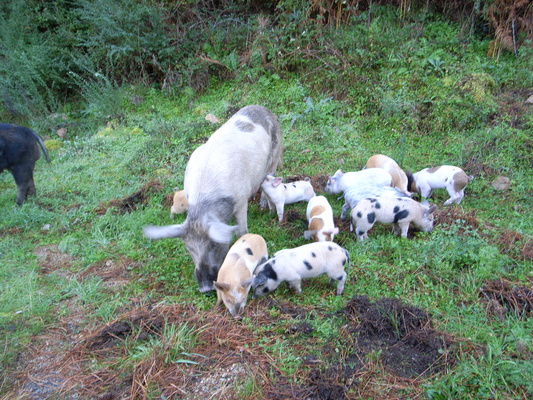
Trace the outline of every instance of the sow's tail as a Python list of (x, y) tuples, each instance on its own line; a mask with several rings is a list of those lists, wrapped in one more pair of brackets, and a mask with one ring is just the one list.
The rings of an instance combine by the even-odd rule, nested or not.
[(144, 227), (143, 230), (144, 236), (151, 239), (158, 239), (179, 237), (183, 237), (183, 225), (171, 225), (158, 227), (158, 226), (149, 225)]
[(33, 130), (32, 132), (36, 138), (43, 152), (48, 163), (50, 163), (50, 160), (48, 152), (41, 137), (36, 133)]

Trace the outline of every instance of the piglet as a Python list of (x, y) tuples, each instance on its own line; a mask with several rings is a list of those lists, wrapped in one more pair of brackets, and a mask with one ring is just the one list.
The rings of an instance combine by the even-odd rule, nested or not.
[(428, 199), (431, 195), (433, 190), (445, 188), (451, 197), (443, 204), (448, 205), (453, 203), (460, 204), (464, 194), (464, 190), (467, 185), (474, 177), (466, 174), (461, 168), (448, 165), (438, 166), (440, 167), (426, 168), (413, 174), (409, 170), (407, 173), (409, 184), (409, 189), (413, 192), (419, 193), (423, 197)]
[(186, 212), (188, 208), (188, 203), (186, 195), (184, 190), (180, 190), (176, 187), (174, 189), (173, 204), (171, 208), (170, 218), (174, 218), (175, 213), (176, 214), (180, 214)]
[(366, 164), (365, 168), (379, 168), (383, 169), (389, 173), (392, 177), (393, 184), (391, 185), (396, 188), (397, 188), (409, 196), (410, 194), (408, 191), (408, 180), (406, 174), (393, 159), (385, 155), (381, 154), (377, 154), (369, 158)]
[(254, 290), (254, 298), (262, 296), (274, 290), (285, 280), (297, 293), (301, 293), (301, 280), (318, 276), (325, 273), (337, 284), (336, 295), (342, 295), (347, 275), (344, 268), (350, 266), (350, 260), (348, 251), (335, 243), (329, 242), (315, 242), (298, 247), (279, 251), (268, 261), (258, 266), (255, 271), (252, 286)]
[(379, 196), (402, 197), (411, 197), (396, 187), (385, 186), (365, 185), (354, 186), (347, 189), (343, 195), (345, 202), (342, 208), (341, 219), (344, 220), (349, 213), (351, 209), (353, 209), (359, 201), (365, 198)]
[(431, 232), (433, 228), (435, 205), (430, 208), (417, 202), (409, 198), (384, 196), (382, 197), (373, 197), (364, 199), (358, 202), (351, 212), (351, 223), (355, 226), (356, 234), (361, 242), (368, 237), (368, 232), (376, 222), (393, 224), (394, 233), (399, 236), (406, 238), (409, 227), (411, 223), (420, 230), (426, 232)]
[(268, 175), (260, 186), (268, 202), (271, 211), (275, 208), (277, 212), (279, 222), (282, 222), (284, 214), (284, 205), (309, 200), (316, 195), (308, 177), (303, 181), (298, 181), (282, 184), (282, 177), (275, 177), (272, 175)]
[(337, 170), (334, 175), (329, 177), (325, 189), (326, 193), (333, 194), (341, 193), (348, 189), (349, 187), (359, 185), (372, 184), (376, 186), (391, 186), (392, 182), (392, 177), (388, 172), (381, 168), (368, 168), (360, 171), (350, 172), (344, 173), (341, 169)]
[(338, 228), (334, 226), (333, 213), (332, 209), (327, 199), (323, 196), (315, 196), (309, 200), (306, 213), (309, 224), (308, 229), (304, 233), (305, 239), (311, 239), (316, 242), (333, 241), (335, 234), (338, 234), (339, 230)]
[(232, 316), (236, 318), (240, 318), (246, 304), (247, 298), (253, 278), (252, 275), (256, 267), (260, 264), (265, 262), (268, 258), (267, 246), (265, 241), (260, 235), (252, 234), (245, 234), (237, 240), (229, 250), (219, 271), (217, 279), (213, 284), (217, 292), (217, 307), (223, 302)]

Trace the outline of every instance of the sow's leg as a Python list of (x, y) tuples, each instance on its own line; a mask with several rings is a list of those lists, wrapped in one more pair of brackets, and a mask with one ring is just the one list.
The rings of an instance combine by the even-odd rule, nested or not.
[(33, 177), (33, 173), (34, 163), (27, 163), (25, 164), (18, 164), (11, 167), (10, 170), (13, 175), (18, 190), (17, 193), (16, 204), (19, 205), (23, 204), (26, 200), (28, 195), (36, 195), (36, 190)]

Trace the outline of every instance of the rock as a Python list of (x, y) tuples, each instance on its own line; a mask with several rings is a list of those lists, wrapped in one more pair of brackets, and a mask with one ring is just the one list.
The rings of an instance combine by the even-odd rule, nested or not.
[(510, 179), (507, 177), (501, 176), (499, 176), (493, 180), (492, 185), (494, 189), (504, 191), (509, 189), (510, 183)]
[(205, 118), (208, 121), (215, 124), (218, 123), (220, 123), (220, 121), (215, 115), (211, 114), (207, 114)]
[(60, 138), (64, 138), (67, 132), (67, 129), (65, 128), (61, 128), (57, 130), (56, 133)]

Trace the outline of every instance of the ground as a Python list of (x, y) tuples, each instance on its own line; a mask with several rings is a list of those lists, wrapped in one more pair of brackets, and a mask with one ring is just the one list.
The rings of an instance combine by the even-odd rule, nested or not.
[[(287, 399), (400, 398), (423, 398), (422, 380), (454, 365), (459, 346), (468, 347), (473, 354), (481, 350), (434, 328), (431, 316), (427, 312), (392, 298), (370, 299), (362, 295), (347, 299), (345, 307), (332, 314), (268, 296), (251, 302), (246, 311), (248, 323), (243, 323), (216, 309), (205, 311), (196, 309), (194, 305), (167, 304), (163, 301), (133, 298), (114, 321), (99, 325), (88, 318), (83, 305), (75, 296), (66, 296), (58, 307), (58, 323), (40, 333), (20, 357), (14, 369), (12, 398), (31, 399), (117, 399), (146, 398), (151, 393), (161, 393), (157, 398), (210, 399), (242, 399), (246, 398)], [(35, 249), (42, 274), (58, 273), (68, 279), (82, 280), (97, 276), (102, 279), (107, 290), (116, 290), (133, 278), (129, 272), (138, 262), (126, 259), (103, 261), (80, 273), (72, 273), (73, 258), (51, 244)], [(488, 316), (504, 320), (511, 312), (520, 317), (533, 312), (533, 296), (531, 287), (497, 279), (486, 282), (479, 292), (479, 301), (485, 304)], [(298, 377), (284, 375), (269, 354), (265, 353), (251, 327), (271, 327), (281, 320), (291, 321), (276, 330), (266, 329), (261, 338), (263, 344), (285, 344), (303, 360), (303, 365), (297, 369)], [(306, 319), (311, 310), (320, 319), (342, 318), (345, 322), (334, 341), (325, 342), (318, 340), (313, 327)], [(520, 258), (532, 256), (532, 243), (524, 240), (517, 232), (507, 232), (487, 238), (503, 249), (512, 249), (515, 242), (522, 244), (509, 255)], [(161, 190), (157, 182), (151, 182), (129, 197), (101, 206), (100, 213), (110, 206), (127, 213), (154, 192)], [(468, 226), (478, 229), (480, 224), (473, 212), (465, 213), (459, 208), (449, 207), (439, 211), (436, 218), (441, 225), (461, 218)], [(163, 328), (173, 324), (180, 333), (184, 328), (196, 332), (198, 336), (192, 348), (175, 348), (176, 336), (169, 342), (165, 342), (169, 335)], [(311, 177), (315, 187), (324, 187), (326, 176)], [(287, 219), (306, 219), (297, 212), (288, 212)], [(169, 362), (169, 353), (178, 357)], [(336, 220), (346, 228), (346, 221)]]

